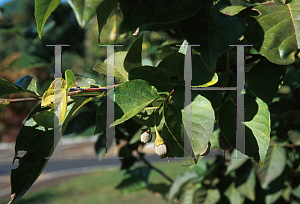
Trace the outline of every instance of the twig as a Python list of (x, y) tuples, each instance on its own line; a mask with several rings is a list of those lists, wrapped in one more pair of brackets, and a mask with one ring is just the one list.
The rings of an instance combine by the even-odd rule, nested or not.
[[(178, 86), (177, 84), (175, 87), (170, 93), (165, 100), (166, 101), (170, 98)], [(161, 104), (157, 110), (155, 112), (157, 111), (162, 107), (163, 103), (161, 103)]]
[[(73, 92), (68, 92), (68, 96), (77, 95), (83, 93), (94, 91), (96, 91), (103, 92), (114, 88), (119, 85), (112, 85), (112, 86), (97, 88), (90, 88), (82, 90), (72, 91)], [(33, 101), (37, 101), (42, 100), (42, 96), (38, 97), (34, 97), (24, 98), (12, 99), (8, 99), (0, 98), (0, 103), (8, 103), (6, 102), (13, 103), (22, 102)]]
[(159, 169), (155, 167), (150, 163), (142, 156), (140, 152), (138, 152), (139, 156), (140, 156), (141, 160), (143, 160), (145, 164), (146, 164), (151, 168), (159, 173), (169, 181), (172, 183), (173, 183), (173, 180), (160, 170)]

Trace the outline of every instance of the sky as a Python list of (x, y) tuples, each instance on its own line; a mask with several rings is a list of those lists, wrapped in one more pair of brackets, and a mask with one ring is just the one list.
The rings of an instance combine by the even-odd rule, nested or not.
[[(0, 6), (10, 1), (12, 0), (0, 0)], [(63, 2), (67, 2), (67, 0), (61, 0), (61, 4)], [(17, 1), (21, 1), (23, 0), (19, 0)]]

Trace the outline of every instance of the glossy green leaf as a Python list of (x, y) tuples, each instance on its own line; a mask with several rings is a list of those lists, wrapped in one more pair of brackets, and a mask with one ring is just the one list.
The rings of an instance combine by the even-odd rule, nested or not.
[(252, 94), (258, 97), (268, 104), (271, 104), (279, 88), (279, 86), (282, 82), (286, 71), (286, 66), (282, 66), (278, 65), (272, 63), (267, 60), (262, 60), (257, 64), (253, 66), (247, 76), (247, 80), (246, 84)]
[(94, 145), (95, 150), (98, 160), (100, 160), (101, 161), (104, 156), (105, 155), (107, 150), (110, 147), (106, 147), (107, 145), (106, 131), (104, 131), (98, 134), (96, 134), (98, 137), (97, 141), (95, 143), (95, 147)]
[(116, 6), (118, 1), (116, 0), (101, 0), (103, 1), (98, 1), (100, 2), (99, 5), (96, 10), (97, 15), (98, 29), (99, 34), (98, 37), (98, 44), (100, 44), (100, 36), (103, 26), (107, 23), (107, 19), (112, 11), (115, 7)]
[(41, 111), (37, 113), (33, 116), (33, 119), (37, 124), (46, 128), (54, 128), (54, 117), (55, 117), (54, 113), (54, 109), (53, 107), (50, 109)]
[[(173, 145), (176, 146), (176, 150), (177, 149), (176, 152), (178, 151), (182, 152), (184, 148), (184, 135), (183, 128), (182, 115), (181, 111), (177, 109), (174, 105), (170, 104), (164, 103), (163, 108), (163, 114), (166, 128), (167, 128), (168, 133), (166, 132), (163, 133), (169, 136), (171, 136), (176, 143)], [(177, 146), (181, 148), (181, 150), (177, 148), (177, 147)], [(172, 146), (171, 149), (172, 154), (175, 150), (172, 153), (172, 149)], [(163, 139), (165, 139), (164, 136)], [(192, 155), (191, 152), (190, 155)], [(180, 156), (179, 154), (178, 157)]]
[[(181, 110), (182, 114), (183, 123), (186, 130), (192, 146), (195, 155), (200, 154), (206, 147), (209, 141), (213, 131), (215, 119), (214, 111), (209, 100), (204, 97), (198, 94), (193, 100), (191, 104), (187, 105), (184, 110)], [(191, 123), (191, 129), (187, 129), (187, 123)], [(192, 119), (191, 121), (188, 119)]]
[(241, 195), (235, 187), (234, 183), (230, 183), (232, 184), (228, 187), (224, 193), (224, 194), (228, 199), (230, 202), (230, 204), (239, 204), (244, 203), (244, 201), (245, 197)]
[[(245, 147), (246, 155), (253, 157), (255, 161), (259, 162), (260, 165), (263, 166), (266, 154), (269, 147), (270, 139), (270, 113), (267, 105), (263, 101), (248, 94), (245, 94), (244, 98), (245, 102), (244, 104), (245, 110)], [(220, 108), (219, 113), (219, 124), (221, 131), (225, 138), (231, 146), (236, 147), (236, 108), (234, 104), (230, 101), (223, 104)]]
[[(153, 127), (156, 125), (157, 127), (160, 123), (162, 118), (162, 107), (161, 109), (157, 111), (157, 108), (159, 107), (145, 107), (144, 109), (132, 118), (132, 119), (140, 124), (144, 125), (148, 127)], [(156, 121), (156, 122), (154, 121), (155, 119)]]
[(266, 157), (265, 165), (263, 167), (259, 167), (256, 169), (256, 173), (259, 180), (262, 188), (266, 188), (268, 185), (270, 183), (275, 179), (282, 174), (286, 165), (286, 152), (284, 148), (282, 147), (275, 146), (273, 147), (271, 146), (268, 151)]
[(61, 1), (62, 0), (35, 0), (35, 16), (39, 37), (40, 39), (42, 36), (42, 31), (47, 19), (53, 11), (57, 8)]
[(72, 72), (73, 71), (69, 69), (65, 71), (65, 78), (66, 84), (66, 88), (69, 88), (73, 86), (76, 86), (75, 77), (74, 73)]
[(142, 66), (142, 49), (143, 35), (141, 35), (132, 45), (127, 54), (124, 61), (124, 66), (125, 70), (129, 73), (131, 70), (131, 69)]
[(156, 99), (160, 97), (155, 87), (152, 86), (147, 82), (143, 80), (138, 79), (131, 81), (125, 82), (116, 87), (114, 91), (113, 90), (109, 93), (113, 98), (113, 92), (114, 94), (116, 104), (120, 107), (124, 114), (121, 118), (117, 120), (112, 124), (109, 126), (114, 126), (120, 124), (136, 115), (144, 108), (154, 101)]
[[(5, 97), (11, 94), (26, 93), (34, 96), (38, 96), (34, 91), (34, 87), (31, 83), (30, 85), (31, 81), (28, 85), (27, 88), (23, 88), (12, 83), (4, 79), (1, 79), (0, 77), (0, 88), (1, 86), (0, 93), (0, 97)], [(27, 89), (28, 87), (33, 90), (29, 90)], [(34, 78), (31, 79), (34, 80)], [(34, 84), (34, 81), (33, 82)]]
[(176, 86), (169, 81), (169, 77), (166, 73), (155, 67), (147, 66), (141, 66), (143, 67), (139, 67), (132, 69), (129, 73), (129, 80), (140, 79), (142, 79), (148, 82), (149, 82), (149, 84), (153, 86), (160, 92), (171, 92), (171, 90)]
[(213, 72), (216, 66), (217, 58), (227, 52), (231, 47), (229, 46), (237, 43), (239, 38), (242, 36), (244, 31), (246, 27), (239, 15), (231, 16), (226, 15), (219, 12), (219, 8), (223, 6), (221, 1), (214, 6), (212, 1), (204, 1), (202, 7), (197, 13), (197, 14), (185, 20), (179, 22), (179, 28), (182, 34), (187, 41), (191, 44), (200, 44), (200, 46), (194, 46), (193, 48), (201, 53), (201, 56), (207, 69)]
[(99, 1), (100, 0), (68, 0), (68, 2), (73, 10), (75, 14), (78, 23), (81, 27), (85, 27), (85, 26), (95, 14), (96, 13), (96, 9), (103, 0)]
[(171, 54), (164, 58), (157, 66), (157, 67), (161, 67), (161, 69), (167, 73), (170, 77), (176, 77), (178, 76), (177, 71), (177, 67), (182, 65), (183, 67), (184, 65), (184, 54), (177, 52), (172, 54)]
[(109, 58), (105, 60), (105, 62), (104, 63), (96, 64), (93, 69), (94, 70), (100, 73), (107, 75), (107, 61), (114, 61), (115, 78), (118, 79), (123, 82), (128, 81), (128, 74), (126, 70), (124, 68), (124, 61), (127, 54), (127, 52), (118, 52), (113, 55), (109, 56)]
[(164, 125), (162, 129), (161, 135), (160, 135), (163, 139), (163, 140), (167, 142), (170, 148), (170, 152), (167, 157), (174, 158), (184, 157), (184, 151), (182, 147), (174, 138), (170, 132), (165, 124)]
[(168, 199), (170, 203), (180, 192), (185, 185), (193, 179), (197, 178), (200, 176), (194, 172), (185, 172), (184, 174), (180, 175), (178, 175), (172, 184), (169, 190), (169, 194)]
[(300, 49), (300, 16), (298, 15), (300, 7), (298, 0), (294, 0), (287, 4), (285, 4), (278, 0), (265, 2), (254, 7), (253, 10), (257, 11), (260, 14), (257, 16), (247, 18), (248, 27), (245, 33), (245, 38), (249, 44), (253, 44), (256, 50), (258, 50), (260, 54), (264, 56), (273, 63), (283, 65), (287, 65), (293, 63), (295, 60), (295, 55), (297, 54), (297, 50)]
[(32, 76), (27, 75), (19, 79), (18, 80), (18, 81), (14, 83), (16, 85), (25, 89), (32, 91), (37, 95), (39, 95), (37, 91), (37, 80), (35, 76), (32, 77)]
[[(208, 70), (203, 59), (202, 59), (200, 55), (196, 54), (192, 54), (192, 86), (195, 87), (207, 87), (217, 83), (218, 79), (218, 77), (216, 73), (213, 73)], [(177, 66), (177, 74), (179, 82), (179, 84), (184, 84), (184, 66)]]
[[(11, 169), (11, 178), (12, 198), (10, 203), (13, 203), (24, 195), (36, 180), (42, 172), (46, 165), (49, 160), (44, 157), (50, 157), (54, 150), (54, 129), (51, 128), (49, 129), (39, 125), (33, 120), (34, 116), (38, 114), (42, 111), (45, 111), (49, 108), (42, 108), (40, 104), (30, 113), (25, 122), (18, 135), (15, 146), (15, 156), (13, 162), (17, 159), (19, 160), (19, 166), (15, 169)], [(67, 109), (67, 116), (62, 126), (62, 135), (71, 117), (88, 100), (84, 99), (75, 101), (70, 104)], [(18, 157), (18, 151), (26, 151), (26, 153), (22, 158)]]
[(141, 30), (162, 30), (166, 28), (171, 25), (172, 28), (172, 23), (175, 23), (180, 20), (185, 19), (195, 14), (201, 7), (202, 2), (195, 0), (187, 0), (183, 1), (179, 0), (175, 0), (171, 2), (162, 1), (158, 0), (132, 0), (130, 1), (120, 0), (120, 7), (122, 11), (123, 15), (123, 20), (120, 26), (120, 34), (137, 29), (139, 27), (141, 27)]

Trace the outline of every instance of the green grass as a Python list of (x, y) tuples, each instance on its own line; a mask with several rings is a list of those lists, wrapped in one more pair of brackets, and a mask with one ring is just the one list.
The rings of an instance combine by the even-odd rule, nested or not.
[[(148, 181), (148, 187), (135, 193), (127, 194), (123, 194), (115, 188), (123, 177), (124, 171), (120, 171), (119, 169), (112, 170), (104, 169), (93, 173), (85, 174), (69, 180), (66, 182), (61, 184), (57, 184), (45, 189), (27, 193), (16, 203), (19, 204), (103, 204), (134, 204), (138, 203), (147, 204), (167, 204), (166, 200), (159, 196), (157, 196), (158, 192), (164, 195), (168, 192), (170, 183), (163, 177), (155, 171), (151, 170)], [(171, 161), (170, 163), (160, 162), (153, 163), (153, 165), (161, 170), (166, 174), (173, 179), (175, 179), (177, 175), (184, 172), (190, 168), (188, 168), (181, 165), (185, 163), (184, 159), (180, 161)], [(3, 204), (7, 202), (0, 202), (0, 204)]]

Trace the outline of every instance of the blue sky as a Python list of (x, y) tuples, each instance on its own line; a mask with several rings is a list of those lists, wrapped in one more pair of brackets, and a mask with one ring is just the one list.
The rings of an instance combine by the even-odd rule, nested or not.
[[(0, 0), (0, 6), (10, 1), (12, 0)], [(61, 0), (61, 2), (67, 2), (67, 0)], [(19, 0), (17, 1), (21, 1), (23, 0)]]

